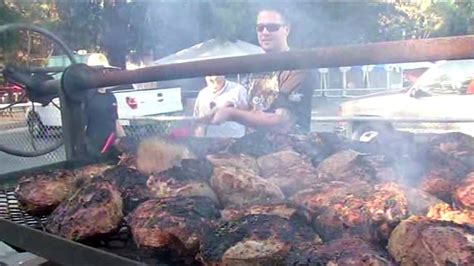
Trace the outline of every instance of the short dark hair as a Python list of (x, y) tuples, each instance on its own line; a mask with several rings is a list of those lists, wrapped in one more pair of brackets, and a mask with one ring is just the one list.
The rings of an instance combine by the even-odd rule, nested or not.
[(275, 7), (264, 7), (260, 8), (257, 14), (257, 17), (261, 12), (265, 11), (269, 11), (277, 13), (280, 15), (283, 21), (286, 25), (291, 25), (290, 20), (289, 20), (287, 15), (285, 11), (281, 8)]

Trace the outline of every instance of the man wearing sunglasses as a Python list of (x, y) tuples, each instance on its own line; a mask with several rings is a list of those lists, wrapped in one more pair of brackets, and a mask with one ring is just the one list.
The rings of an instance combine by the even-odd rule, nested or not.
[[(311, 72), (304, 70), (292, 70), (288, 71), (277, 71), (264, 73), (252, 74), (247, 85), (249, 106), (249, 110), (240, 110), (225, 107), (216, 109), (210, 118), (210, 122), (216, 124), (231, 120), (245, 125), (250, 128), (257, 129), (261, 128), (289, 132), (287, 131), (305, 132), (309, 131), (310, 127), (312, 87), (315, 83), (313, 81)], [(260, 11), (257, 17), (256, 31), (259, 43), (262, 49), (267, 53), (285, 52), (289, 50), (288, 41), (288, 36), (290, 32), (290, 25), (288, 21), (281, 12), (273, 9), (265, 9)]]

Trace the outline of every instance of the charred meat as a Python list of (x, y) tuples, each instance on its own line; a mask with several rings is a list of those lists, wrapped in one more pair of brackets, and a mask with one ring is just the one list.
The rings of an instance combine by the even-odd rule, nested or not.
[(94, 164), (85, 166), (74, 170), (74, 173), (78, 178), (83, 179), (86, 181), (90, 180), (94, 177), (102, 175), (103, 172), (108, 169), (112, 167), (112, 165), (101, 163), (99, 164)]
[(290, 150), (286, 150), (259, 157), (257, 161), (260, 171), (260, 175), (269, 181), (275, 184), (287, 195), (291, 195), (300, 190), (309, 186), (310, 185), (315, 183), (317, 179), (316, 169), (312, 166), (311, 162), (296, 152)]
[(371, 222), (376, 225), (378, 225), (378, 232), (382, 239), (388, 239), (393, 228), (400, 223), (401, 220), (408, 218), (409, 212), (408, 200), (406, 197), (402, 187), (397, 184), (392, 182), (385, 183), (375, 186), (375, 191), (366, 201), (365, 205), (371, 217)]
[(333, 240), (344, 236), (357, 235), (366, 240), (371, 241), (377, 239), (375, 228), (372, 226), (371, 215), (366, 205), (364, 200), (351, 196), (347, 196), (346, 198), (330, 206), (321, 214), (315, 218), (316, 231), (320, 233), (323, 240), (326, 241)]
[(206, 157), (209, 162), (215, 167), (233, 167), (245, 169), (253, 171), (257, 174), (259, 170), (256, 159), (248, 155), (242, 154), (229, 154), (223, 153), (225, 154), (213, 154)]
[(303, 220), (310, 223), (310, 216), (306, 209), (302, 208), (290, 203), (282, 202), (274, 202), (272, 203), (264, 203), (260, 204), (256, 203), (246, 204), (242, 206), (228, 207), (221, 211), (222, 220), (227, 221), (236, 220), (248, 215), (255, 215), (259, 214), (274, 215), (290, 220), (297, 219)]
[[(320, 245), (321, 241), (317, 234), (308, 226), (300, 221), (289, 220), (276, 215), (249, 215), (236, 220), (224, 223), (212, 232), (204, 237), (200, 250), (199, 259), (207, 265), (285, 265), (287, 260), (290, 258), (294, 261), (302, 251), (313, 249)], [(300, 260), (307, 260), (300, 254)]]
[(426, 152), (427, 162), (431, 168), (438, 168), (447, 169), (457, 177), (463, 177), (473, 170), (474, 172), (474, 138), (465, 134), (459, 133), (450, 133), (446, 134), (441, 134), (432, 138), (427, 145)]
[(474, 172), (468, 175), (458, 187), (455, 192), (454, 199), (456, 203), (460, 207), (474, 211)]
[(216, 193), (220, 201), (224, 206), (231, 205), (242, 205), (246, 203), (257, 202), (262, 202), (266, 201), (270, 202), (276, 200), (282, 200), (284, 196), (281, 190), (274, 184), (255, 174), (253, 171), (234, 167), (216, 167), (211, 180), (211, 186)]
[(174, 197), (178, 196), (183, 197), (187, 197), (198, 196), (207, 197), (212, 200), (217, 204), (219, 203), (216, 195), (209, 185), (209, 181), (214, 167), (206, 160), (188, 159), (181, 160), (180, 166), (175, 166), (169, 170), (153, 175), (148, 179), (147, 184), (148, 189), (157, 197), (161, 198), (166, 197)]
[(468, 210), (456, 210), (448, 204), (444, 203), (440, 203), (432, 207), (428, 212), (427, 217), (437, 220), (444, 221), (451, 221), (458, 224), (469, 224), (474, 227), (474, 211)]
[(454, 191), (460, 179), (448, 169), (434, 169), (431, 170), (423, 176), (420, 186), (421, 190), (426, 192), (437, 197), (442, 200), (447, 202), (451, 202)]
[(391, 265), (387, 252), (356, 236), (351, 237), (346, 237), (334, 240), (326, 243), (317, 249), (310, 252), (307, 260), (309, 265), (349, 265), (372, 266), (380, 266)]
[(219, 218), (219, 213), (214, 203), (206, 197), (191, 197), (187, 198), (175, 197), (170, 198), (154, 199), (142, 203), (131, 215), (128, 220), (135, 242), (141, 247), (151, 249), (164, 249), (173, 251), (180, 255), (194, 255), (198, 250), (200, 242), (206, 233), (213, 227), (214, 221)]
[(20, 179), (15, 190), (16, 196), (22, 207), (25, 211), (31, 214), (38, 215), (47, 214), (51, 212), (77, 188), (77, 179), (73, 172), (65, 170), (52, 171), (44, 172), (29, 176), (25, 176)]
[(119, 189), (110, 182), (96, 177), (94, 180), (77, 191), (71, 197), (60, 204), (48, 218), (45, 229), (52, 233), (71, 240), (80, 240), (99, 235), (110, 233), (118, 227), (123, 217), (122, 208), (122, 200)]
[(291, 201), (298, 205), (302, 206), (306, 208), (316, 215), (320, 214), (330, 206), (344, 199), (348, 196), (352, 196), (364, 198), (368, 196), (372, 191), (372, 186), (364, 182), (350, 183), (339, 181), (332, 181), (334, 182), (324, 183), (314, 185), (309, 188), (300, 191), (291, 197)]
[(124, 213), (127, 214), (137, 207), (140, 203), (145, 201), (150, 198), (151, 194), (147, 188), (146, 185), (148, 177), (142, 174), (135, 169), (124, 166), (118, 166), (106, 170), (103, 174), (103, 178), (110, 181), (113, 184), (120, 190), (123, 201)]
[(317, 168), (319, 179), (327, 181), (332, 181), (337, 180), (344, 181), (351, 180), (370, 181), (374, 180), (376, 176), (376, 172), (370, 163), (366, 160), (365, 155), (352, 150), (344, 150), (339, 152), (332, 155), (320, 163)]
[(395, 260), (402, 265), (474, 265), (474, 228), (460, 225), (450, 222), (432, 220), (425, 217), (413, 216), (401, 222), (392, 233), (388, 245), (388, 250)]

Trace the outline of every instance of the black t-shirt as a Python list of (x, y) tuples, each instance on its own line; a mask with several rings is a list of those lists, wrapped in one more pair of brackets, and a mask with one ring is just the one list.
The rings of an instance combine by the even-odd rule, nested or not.
[(87, 140), (97, 149), (101, 149), (110, 134), (116, 130), (116, 120), (118, 119), (117, 106), (117, 101), (113, 93), (107, 91), (104, 93), (100, 93), (96, 91), (93, 91), (88, 94), (87, 100), (85, 104), (86, 124), (87, 125), (86, 134)]
[(311, 115), (311, 107), (312, 95), (316, 82), (314, 71), (310, 70), (292, 70), (288, 71), (278, 71), (266, 73), (252, 74), (249, 79), (248, 90), (249, 88), (249, 101), (250, 109), (256, 111), (274, 112), (278, 109), (282, 109), (287, 110), (294, 119), (298, 128), (304, 131), (310, 131)]

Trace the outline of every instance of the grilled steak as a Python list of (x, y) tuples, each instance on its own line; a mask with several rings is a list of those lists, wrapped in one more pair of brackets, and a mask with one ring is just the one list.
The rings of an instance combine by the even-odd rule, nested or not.
[(425, 151), (428, 162), (431, 168), (436, 168), (447, 169), (456, 177), (465, 177), (469, 172), (474, 171), (474, 139), (470, 136), (460, 133), (449, 133), (447, 134), (441, 134), (432, 138), (429, 142)]
[(340, 181), (334, 181), (329, 183), (323, 183), (314, 185), (310, 188), (297, 192), (291, 199), (291, 201), (298, 205), (305, 207), (316, 215), (320, 214), (330, 206), (344, 199), (348, 196), (352, 195), (352, 196), (365, 198), (372, 190), (372, 186), (364, 182), (352, 183), (348, 183)]
[(242, 206), (228, 207), (221, 211), (222, 220), (227, 221), (236, 220), (248, 215), (264, 214), (271, 215), (275, 215), (289, 220), (292, 219), (298, 219), (305, 220), (310, 223), (310, 216), (308, 212), (304, 209), (294, 205), (290, 203), (282, 202), (278, 203), (274, 202), (275, 203), (270, 203), (256, 204), (258, 203), (245, 204)]
[(174, 197), (178, 196), (185, 197), (200, 196), (207, 197), (214, 201), (217, 205), (219, 203), (216, 195), (208, 184), (214, 167), (206, 160), (185, 159), (181, 161), (180, 166), (175, 166), (169, 170), (153, 175), (148, 179), (147, 184), (148, 188), (155, 196), (160, 198), (167, 197)]
[(474, 211), (474, 172), (473, 172), (468, 175), (458, 187), (455, 192), (454, 199), (457, 205), (464, 208)]
[(351, 180), (355, 180), (370, 181), (374, 180), (376, 176), (376, 172), (375, 170), (368, 161), (363, 154), (356, 152), (352, 150), (344, 150), (339, 152), (332, 155), (320, 163), (317, 168), (319, 179), (327, 181), (341, 180), (342, 181)]
[[(421, 213), (425, 215), (430, 208), (440, 201), (418, 190), (404, 188), (393, 182), (383, 183), (373, 186), (364, 182), (350, 183), (336, 181), (317, 185), (312, 188), (300, 191), (292, 197), (290, 201), (305, 207), (310, 210), (323, 239), (328, 240), (338, 238), (344, 235), (355, 235), (360, 234), (365, 240), (387, 240), (392, 230), (401, 220), (405, 219), (411, 214)], [(411, 205), (409, 199), (413, 199)]]
[(474, 227), (474, 211), (468, 210), (456, 210), (448, 204), (444, 203), (440, 203), (432, 207), (428, 212), (427, 217), (437, 220), (444, 221), (451, 221), (458, 224), (469, 224)]
[(141, 203), (149, 199), (151, 194), (146, 185), (147, 183), (148, 177), (142, 174), (135, 169), (124, 166), (118, 166), (106, 170), (103, 174), (104, 179), (108, 180), (118, 188), (121, 193), (121, 196), (123, 200), (123, 210), (125, 215), (129, 213)]
[(245, 169), (253, 171), (257, 174), (259, 170), (256, 159), (252, 157), (247, 155), (241, 154), (223, 154), (213, 154), (206, 157), (209, 162), (215, 167), (223, 167), (221, 166), (227, 167), (227, 166)]
[(386, 183), (375, 186), (375, 191), (366, 201), (365, 206), (370, 214), (371, 220), (372, 223), (378, 225), (378, 231), (380, 238), (385, 240), (389, 238), (391, 232), (396, 225), (398, 225), (401, 220), (408, 218), (409, 214), (409, 210), (408, 201), (402, 188), (398, 184), (391, 182)]
[(57, 170), (55, 171), (49, 171), (36, 174), (29, 176), (25, 176), (20, 179), (15, 190), (16, 196), (22, 207), (28, 213), (36, 215), (48, 214), (52, 211), (77, 188), (77, 183), (76, 185), (77, 178), (71, 171), (63, 170)]
[(354, 237), (346, 237), (328, 242), (317, 249), (311, 251), (306, 256), (308, 257), (306, 265), (349, 265), (372, 266), (376, 266), (391, 265), (390, 261), (389, 261), (387, 252), (380, 249), (366, 241), (362, 240), (356, 236)]
[(421, 190), (422, 190), (437, 197), (442, 200), (447, 202), (451, 202), (454, 191), (460, 179), (457, 176), (447, 169), (432, 169), (422, 177), (422, 181), (420, 185)]
[(296, 152), (290, 150), (286, 150), (259, 157), (257, 161), (260, 171), (260, 175), (264, 178), (275, 184), (287, 195), (291, 195), (300, 190), (309, 186), (310, 185), (315, 183), (317, 178), (316, 169), (312, 166), (311, 162)]
[(108, 169), (112, 167), (112, 165), (110, 165), (101, 163), (99, 164), (94, 164), (85, 166), (74, 170), (74, 174), (78, 177), (87, 181), (88, 180), (92, 179), (93, 177), (102, 175), (103, 172)]
[(224, 206), (231, 205), (242, 205), (246, 203), (267, 201), (270, 202), (274, 200), (282, 200), (284, 196), (281, 190), (274, 184), (255, 174), (253, 171), (234, 167), (219, 167), (215, 168), (211, 180), (211, 186), (216, 193), (220, 201)]
[(456, 224), (451, 222), (437, 221), (425, 217), (413, 216), (408, 219), (401, 222), (392, 233), (388, 245), (388, 250), (395, 260), (402, 265), (474, 265), (474, 229), (469, 227)]
[(84, 186), (72, 195), (69, 199), (62, 202), (53, 212), (48, 218), (46, 225), (46, 229), (52, 233), (68, 239), (79, 240), (94, 236), (108, 233), (116, 229), (123, 217), (122, 210), (122, 200), (119, 189), (109, 181), (102, 180), (101, 178), (95, 178), (88, 184)]
[(141, 248), (156, 249), (164, 249), (176, 252), (179, 255), (194, 255), (197, 251), (201, 240), (208, 230), (212, 228), (214, 220), (219, 219), (219, 213), (212, 201), (205, 197), (191, 197), (187, 198), (175, 197), (154, 199), (142, 203), (131, 215), (128, 220), (135, 241)]
[(346, 198), (330, 206), (321, 214), (315, 218), (315, 224), (316, 230), (320, 233), (323, 240), (326, 241), (333, 240), (348, 235), (358, 235), (363, 238), (370, 241), (376, 239), (376, 232), (371, 224), (371, 215), (366, 205), (364, 200), (351, 196), (347, 196)]
[[(294, 261), (303, 250), (309, 250), (313, 249), (321, 244), (321, 240), (315, 232), (303, 222), (296, 220), (289, 220), (276, 215), (251, 215), (245, 216), (237, 220), (224, 223), (211, 233), (206, 235), (201, 246), (199, 257), (201, 261), (208, 265), (286, 265), (286, 260), (290, 258)], [(302, 255), (300, 258), (305, 259)]]

